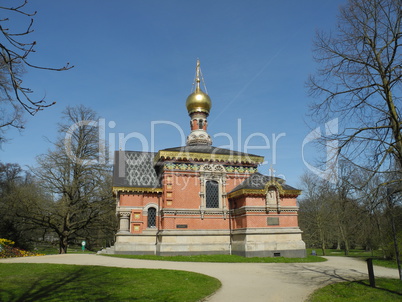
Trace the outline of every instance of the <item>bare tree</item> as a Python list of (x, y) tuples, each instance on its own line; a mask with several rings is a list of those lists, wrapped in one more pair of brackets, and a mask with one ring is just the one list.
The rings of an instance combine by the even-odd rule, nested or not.
[[(102, 225), (105, 229), (114, 227), (114, 200), (111, 192), (110, 169), (99, 157), (99, 145), (98, 128), (95, 122), (99, 119), (94, 111), (83, 106), (69, 107), (64, 111), (65, 122), (61, 124), (59, 130), (61, 137), (55, 144), (54, 149), (43, 155), (38, 157), (38, 167), (33, 172), (39, 184), (51, 196), (47, 200), (22, 202), (25, 208), (19, 214), (39, 225), (53, 230), (59, 237), (60, 253), (66, 253), (68, 244), (70, 239)], [(25, 200), (31, 200), (27, 196)]]
[[(397, 265), (399, 273), (400, 280), (402, 280), (402, 267), (400, 259), (400, 252), (398, 238), (398, 234), (397, 225), (396, 221), (401, 221), (401, 207), (398, 212), (395, 204), (400, 203), (402, 195), (399, 190), (394, 190), (388, 187), (387, 194), (387, 216), (389, 220), (391, 227), (392, 238), (395, 255), (397, 261)], [(398, 231), (402, 233), (402, 229)], [(397, 218), (399, 215), (399, 219)]]
[(381, 245), (380, 238), (367, 233), (373, 232), (374, 227), (371, 222), (376, 218), (372, 213), (368, 213), (365, 207), (357, 197), (359, 196), (349, 182), (342, 182), (344, 178), (350, 176), (348, 171), (343, 171), (345, 174), (340, 177), (337, 183), (333, 184), (311, 173), (305, 173), (301, 179), (303, 191), (302, 197), (299, 201), (300, 208), (299, 213), (299, 218), (300, 226), (303, 231), (303, 238), (308, 247), (320, 248), (325, 256), (327, 248), (335, 248), (344, 251), (345, 255), (348, 255), (350, 250), (355, 247), (364, 247), (372, 249), (372, 247)]
[[(56, 103), (46, 103), (44, 99), (33, 99), (30, 95), (33, 91), (29, 88), (22, 85), (22, 74), (27, 70), (31, 68), (57, 71), (61, 71), (73, 68), (68, 64), (60, 68), (55, 68), (40, 66), (36, 65), (29, 61), (29, 55), (35, 51), (36, 41), (27, 41), (27, 37), (33, 32), (33, 27), (35, 12), (27, 12), (26, 7), (28, 0), (24, 0), (13, 6), (0, 6), (1, 10), (10, 16), (0, 19), (0, 57), (0, 142), (5, 139), (4, 134), (6, 127), (14, 127), (22, 130), (24, 125), (23, 113), (27, 111), (30, 115), (34, 115), (38, 112)], [(27, 21), (25, 30), (20, 30), (14, 31), (12, 27), (19, 27), (16, 20), (20, 21), (20, 16), (26, 17)]]
[(401, 100), (402, 62), (401, 42), (402, 36), (401, 28), (402, 18), (402, 0), (349, 0), (348, 4), (341, 8), (337, 30), (333, 33), (318, 32), (315, 39), (314, 50), (315, 59), (320, 64), (315, 76), (311, 76), (308, 82), (311, 95), (317, 97), (317, 101), (311, 106), (311, 115), (316, 122), (322, 122), (332, 118), (338, 118), (344, 130), (339, 133), (333, 133), (325, 139), (339, 139), (339, 155), (351, 163), (368, 168), (373, 174), (389, 172), (392, 167), (402, 168)]
[(328, 202), (331, 197), (329, 193), (329, 184), (315, 175), (310, 173), (305, 173), (301, 178), (303, 193), (303, 198), (299, 202), (300, 207), (299, 214), (300, 227), (303, 231), (303, 238), (309, 246), (322, 249), (322, 255), (326, 255), (326, 249), (329, 248), (334, 240), (333, 229), (334, 231), (334, 217)]

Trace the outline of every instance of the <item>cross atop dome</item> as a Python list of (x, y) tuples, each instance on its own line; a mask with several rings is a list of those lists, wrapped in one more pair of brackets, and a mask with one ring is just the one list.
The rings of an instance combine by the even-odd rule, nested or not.
[(205, 91), (206, 91), (206, 87), (202, 75), (199, 58), (197, 60), (195, 80), (194, 90), (188, 97), (186, 102), (186, 106), (189, 114), (196, 112), (204, 112), (208, 115), (212, 106), (211, 100), (206, 92), (202, 91), (200, 83), (203, 82)]
[(200, 85), (201, 81), (203, 81), (205, 87), (200, 66), (200, 62), (197, 58), (195, 81), (195, 88), (193, 92), (189, 95), (186, 101), (186, 106), (189, 115), (191, 119), (190, 124), (191, 132), (187, 139), (187, 145), (212, 145), (212, 141), (211, 138), (206, 131), (207, 129), (207, 118), (210, 112), (212, 105), (211, 100), (207, 93), (202, 91)]

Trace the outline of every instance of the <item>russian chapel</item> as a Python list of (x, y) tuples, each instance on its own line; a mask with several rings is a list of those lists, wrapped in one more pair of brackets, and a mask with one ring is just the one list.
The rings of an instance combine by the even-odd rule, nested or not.
[(248, 257), (272, 257), (276, 256), (293, 257), (305, 257), (305, 247), (298, 224), (298, 210), (296, 198), (302, 192), (286, 184), (284, 180), (279, 178), (260, 174), (256, 168), (265, 160), (260, 156), (212, 146), (212, 141), (208, 131), (208, 118), (212, 105), (210, 97), (201, 88), (202, 76), (199, 61), (197, 61), (194, 91), (187, 97), (186, 106), (190, 119), (190, 132), (187, 138), (186, 146), (173, 147), (156, 152), (116, 151), (113, 176), (113, 192), (116, 198), (116, 213), (120, 222), (115, 245), (103, 252), (121, 254), (189, 255), (200, 254), (233, 254)]

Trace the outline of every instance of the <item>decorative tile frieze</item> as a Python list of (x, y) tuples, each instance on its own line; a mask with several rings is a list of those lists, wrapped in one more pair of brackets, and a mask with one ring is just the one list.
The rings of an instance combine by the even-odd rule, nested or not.
[(295, 213), (298, 211), (298, 207), (288, 206), (290, 207), (272, 207), (268, 206), (264, 207), (249, 207), (245, 206), (245, 207), (238, 208), (230, 211), (234, 216), (244, 215), (248, 213), (271, 213), (269, 212), (275, 213), (279, 213), (277, 212), (284, 213), (291, 213), (291, 212)]
[(204, 216), (213, 215), (220, 215), (224, 216), (228, 215), (229, 210), (212, 210), (214, 211), (208, 210), (202, 210), (204, 211), (196, 210), (185, 210), (187, 209), (181, 210), (168, 209), (165, 209), (161, 210), (161, 215), (164, 216), (173, 216), (200, 215)]
[[(191, 164), (175, 163), (169, 162), (164, 165), (164, 170), (167, 171), (186, 171), (197, 172), (201, 170), (205, 165), (197, 164)], [(256, 172), (257, 172), (257, 168), (253, 167), (233, 166), (223, 166), (226, 172), (229, 173), (245, 173), (252, 174)]]
[(146, 193), (162, 193), (162, 188), (156, 187), (119, 187), (115, 186), (113, 187), (113, 191), (116, 195), (118, 192), (123, 193)]
[(167, 160), (176, 160), (199, 161), (208, 161), (234, 163), (240, 163), (259, 164), (264, 161), (264, 157), (248, 154), (217, 154), (212, 151), (207, 153), (172, 151), (160, 150), (156, 155), (154, 159), (154, 163)]
[[(240, 189), (240, 190), (229, 192), (228, 197), (232, 199), (239, 198), (246, 196), (262, 196), (266, 197), (266, 193), (267, 193), (266, 189)], [(300, 190), (282, 190), (282, 194), (280, 194), (280, 197), (295, 198), (302, 193), (301, 192)]]

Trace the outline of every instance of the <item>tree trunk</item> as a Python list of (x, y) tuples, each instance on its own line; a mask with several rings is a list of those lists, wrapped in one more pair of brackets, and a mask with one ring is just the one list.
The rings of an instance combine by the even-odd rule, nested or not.
[(321, 233), (323, 233), (321, 229), (320, 234), (321, 243), (322, 255), (324, 256), (326, 255), (326, 251), (324, 250), (326, 250), (325, 239), (324, 235)]
[(402, 281), (402, 269), (401, 265), (400, 256), (398, 245), (398, 241), (395, 228), (395, 223), (393, 218), (392, 224), (393, 234), (393, 240), (395, 252), (397, 265), (399, 274), (399, 280)]
[(343, 241), (345, 246), (344, 248), (344, 252), (345, 256), (348, 256), (349, 254), (349, 244), (347, 236), (346, 237), (345, 232), (342, 226), (340, 225), (339, 224), (339, 229), (341, 234), (342, 240)]
[(66, 236), (61, 235), (59, 241), (59, 254), (65, 254), (67, 253), (68, 241), (68, 237)]
[(397, 233), (395, 223), (394, 215), (393, 210), (393, 205), (391, 201), (389, 201), (389, 207), (390, 209), (389, 214), (391, 219), (392, 233), (394, 247), (395, 251), (395, 255), (398, 269), (399, 275), (399, 280), (401, 280), (402, 282), (402, 271), (400, 259), (400, 255), (399, 251)]
[(345, 244), (345, 248), (344, 253), (345, 251), (345, 256), (348, 256), (349, 254), (349, 248), (350, 250), (349, 245), (348, 239), (345, 239), (344, 244)]

